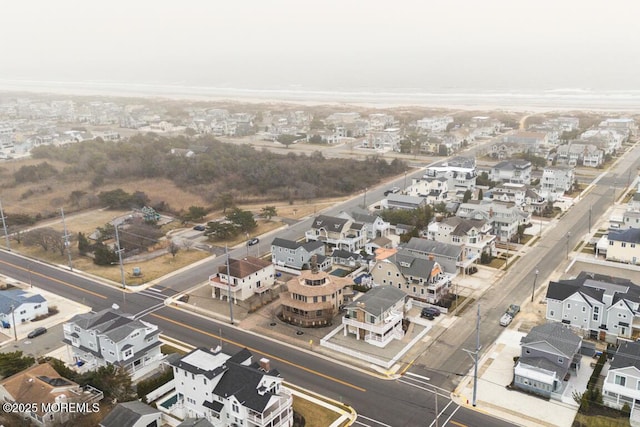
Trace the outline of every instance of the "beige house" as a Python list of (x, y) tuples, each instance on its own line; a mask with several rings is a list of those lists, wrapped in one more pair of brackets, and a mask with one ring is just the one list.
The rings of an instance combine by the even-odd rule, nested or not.
[(280, 294), (280, 299), (282, 307), (282, 320), (303, 327), (316, 327), (330, 325), (333, 317), (345, 302), (346, 292), (345, 288), (353, 283), (351, 279), (334, 276), (319, 270), (316, 262), (312, 262), (312, 270), (303, 270), (300, 275), (289, 280), (286, 285), (287, 291)]
[(234, 302), (246, 300), (255, 294), (260, 294), (271, 290), (275, 281), (275, 266), (270, 262), (254, 257), (247, 257), (243, 259), (230, 259), (228, 264), (230, 273), (227, 273), (227, 265), (220, 266), (217, 274), (209, 277), (209, 282), (212, 287), (212, 297), (221, 299), (229, 298), (229, 291)]
[(615, 232), (609, 232), (608, 239), (608, 246), (606, 252), (606, 260), (632, 264), (640, 264), (640, 228), (630, 228), (626, 230)]

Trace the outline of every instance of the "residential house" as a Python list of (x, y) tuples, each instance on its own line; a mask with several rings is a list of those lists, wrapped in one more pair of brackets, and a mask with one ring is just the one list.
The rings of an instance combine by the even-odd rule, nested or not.
[(523, 210), (518, 206), (512, 203), (504, 203), (488, 200), (481, 201), (470, 201), (459, 206), (456, 216), (464, 218), (484, 219), (491, 225), (492, 229), (491, 233), (497, 236), (500, 241), (506, 241), (510, 240), (517, 234), (518, 226), (529, 224), (531, 217), (531, 213)]
[(628, 133), (624, 134), (618, 131), (609, 129), (592, 129), (584, 132), (580, 135), (579, 140), (585, 143), (593, 144), (603, 151), (606, 154), (613, 154), (620, 150), (624, 141), (628, 138)]
[(489, 177), (492, 181), (508, 183), (525, 184), (531, 184), (531, 162), (524, 160), (509, 160), (500, 162), (492, 167)]
[(464, 267), (463, 251), (461, 246), (417, 237), (412, 237), (408, 242), (403, 244), (401, 248), (411, 253), (419, 255), (423, 257), (433, 257), (436, 262), (440, 265), (446, 274), (453, 277), (457, 274), (458, 268)]
[(134, 319), (132, 315), (124, 314), (115, 308), (108, 308), (95, 313), (85, 313), (76, 315), (63, 325), (64, 343), (68, 345), (72, 359), (75, 364), (82, 365), (87, 369), (93, 369), (112, 364), (124, 368), (134, 380), (152, 371), (157, 368), (162, 358), (159, 337), (160, 331), (156, 325), (140, 320)]
[(377, 347), (383, 348), (394, 339), (401, 340), (404, 336), (402, 325), (404, 317), (404, 306), (407, 296), (403, 291), (392, 286), (375, 286), (358, 299), (345, 306), (346, 313), (342, 318), (344, 336), (355, 335), (357, 340), (362, 340)]
[(485, 194), (485, 198), (494, 201), (506, 203), (512, 203), (519, 207), (526, 212), (542, 212), (546, 204), (546, 200), (536, 189), (524, 184), (514, 184), (504, 183), (492, 188)]
[(227, 264), (218, 267), (218, 273), (209, 277), (209, 282), (212, 287), (212, 297), (220, 299), (229, 298), (229, 292), (234, 302), (247, 300), (254, 295), (260, 295), (271, 290), (275, 282), (275, 267), (271, 262), (255, 257), (246, 257), (243, 259), (229, 259)]
[(500, 142), (491, 144), (489, 155), (495, 159), (502, 160), (509, 159), (518, 154), (524, 153), (527, 148), (524, 144), (513, 142), (510, 143), (506, 142)]
[(609, 231), (607, 239), (608, 239), (608, 246), (606, 252), (606, 260), (619, 262), (636, 265), (640, 263), (640, 228), (628, 228), (628, 229), (616, 231)]
[(533, 327), (529, 333), (521, 339), (521, 355), (514, 368), (514, 387), (549, 398), (550, 397), (560, 399), (568, 380), (567, 375), (571, 372), (577, 372), (580, 368), (582, 339), (561, 323), (553, 322)]
[(447, 187), (448, 191), (467, 190), (471, 190), (475, 189), (477, 174), (475, 158), (469, 157), (458, 156), (436, 165), (427, 167), (425, 171), (424, 178), (438, 178), (443, 177), (447, 179)]
[[(102, 392), (90, 386), (81, 387), (76, 383), (66, 378), (61, 377), (59, 373), (48, 363), (41, 363), (33, 366), (4, 379), (0, 383), (0, 401), (18, 404), (17, 408), (31, 408), (33, 404), (38, 408), (34, 411), (29, 410), (20, 414), (37, 426), (49, 427), (60, 425), (67, 422), (75, 416), (90, 412), (96, 412), (100, 410), (99, 402), (104, 397)], [(77, 411), (63, 411), (56, 408), (55, 404), (63, 404), (76, 405)]]
[(552, 166), (543, 168), (543, 173), (540, 182), (540, 195), (548, 200), (553, 202), (566, 193), (571, 191), (575, 182), (575, 171), (574, 167), (568, 166)]
[(510, 143), (515, 143), (524, 144), (530, 148), (534, 148), (539, 145), (548, 143), (548, 137), (546, 133), (542, 132), (518, 131), (511, 134), (502, 136), (503, 142)]
[(355, 253), (339, 249), (335, 249), (331, 255), (332, 263), (335, 265), (340, 265), (352, 268), (358, 267), (365, 261), (363, 257), (360, 253)]
[(312, 220), (311, 229), (305, 232), (305, 238), (307, 242), (314, 241), (321, 241), (326, 245), (327, 249), (332, 248), (342, 249), (354, 252), (363, 248), (366, 242), (367, 233), (366, 226), (363, 224), (349, 219), (324, 215), (319, 215)]
[(451, 286), (451, 276), (445, 273), (439, 263), (435, 260), (435, 256), (425, 256), (400, 249), (393, 256), (376, 260), (370, 272), (374, 283), (379, 286), (395, 286), (413, 298), (422, 300), (432, 304), (437, 304), (448, 294)]
[(330, 325), (334, 316), (345, 303), (350, 292), (344, 289), (353, 284), (351, 279), (339, 277), (320, 270), (313, 260), (311, 270), (302, 271), (300, 276), (294, 277), (287, 282), (287, 291), (280, 294), (280, 300), (282, 308), (282, 319), (290, 323), (303, 327), (317, 327)]
[(438, 242), (460, 246), (462, 249), (462, 256), (466, 263), (478, 261), (482, 253), (495, 254), (495, 246), (496, 236), (490, 234), (491, 227), (485, 220), (477, 219), (467, 219), (453, 216), (445, 218), (439, 222), (434, 222), (429, 225), (429, 238)]
[(278, 371), (271, 368), (269, 359), (263, 358), (253, 363), (253, 356), (249, 350), (243, 349), (231, 356), (221, 352), (219, 347), (214, 349), (197, 348), (178, 359), (171, 361), (174, 374), (174, 381), (177, 400), (173, 411), (179, 411), (187, 418), (204, 418), (216, 427), (229, 426), (276, 427), (291, 427), (293, 423), (292, 395), (283, 385), (283, 379)]
[(435, 178), (424, 178), (414, 179), (411, 186), (406, 189), (406, 194), (413, 197), (419, 197), (425, 199), (428, 204), (433, 206), (439, 203), (446, 201), (448, 196), (448, 179), (442, 176)]
[(640, 333), (640, 315), (638, 311), (640, 307), (640, 287), (627, 279), (585, 272), (581, 272), (575, 279), (551, 281), (548, 287), (546, 297), (546, 318), (551, 321), (562, 322), (581, 332), (586, 336), (611, 343), (616, 343), (618, 339), (631, 339)]
[(623, 215), (623, 219), (622, 224), (620, 224), (621, 229), (640, 228), (640, 210), (626, 210)]
[(134, 401), (118, 403), (100, 423), (99, 427), (160, 427), (163, 425), (162, 420), (162, 413), (158, 410), (138, 400)]
[(271, 248), (272, 264), (280, 268), (287, 268), (297, 270), (309, 269), (311, 257), (316, 254), (316, 259), (320, 269), (324, 271), (331, 267), (331, 258), (325, 256), (325, 249), (322, 241), (299, 242), (280, 238), (276, 238), (272, 241)]
[(427, 202), (425, 198), (406, 195), (401, 194), (397, 193), (389, 193), (387, 196), (386, 201), (383, 201), (383, 206), (389, 209), (393, 209), (412, 210), (422, 208), (426, 206)]
[(422, 119), (417, 120), (416, 125), (417, 131), (426, 132), (445, 132), (449, 124), (454, 122), (453, 117), (447, 116), (437, 116), (433, 117), (426, 117)]
[(603, 121), (599, 124), (599, 128), (612, 129), (630, 135), (634, 135), (637, 129), (634, 119), (630, 118), (610, 118)]
[(368, 147), (378, 150), (385, 151), (399, 151), (400, 135), (400, 128), (387, 128), (382, 130), (368, 132), (366, 143)]
[(640, 400), (640, 343), (632, 341), (622, 341), (618, 347), (610, 362), (605, 379), (602, 386), (602, 390), (603, 404), (620, 410), (626, 403), (631, 410), (631, 418), (637, 418), (637, 413), (640, 408), (635, 406)]
[(365, 245), (365, 249), (366, 253), (370, 255), (375, 254), (375, 251), (380, 248), (389, 248), (387, 249), (393, 248), (394, 244), (393, 244), (392, 240), (386, 237), (378, 237), (371, 240)]
[(571, 142), (568, 144), (559, 146), (557, 150), (557, 156), (558, 163), (571, 166), (582, 165), (586, 167), (592, 167), (596, 168), (602, 165), (604, 161), (604, 151), (591, 144), (586, 144)]
[(14, 319), (16, 324), (20, 324), (33, 320), (39, 316), (43, 316), (48, 314), (48, 304), (45, 298), (38, 294), (31, 294), (21, 289), (10, 289), (8, 290), (0, 291), (0, 320), (3, 325), (14, 325)]
[(348, 219), (356, 223), (364, 224), (366, 231), (366, 235), (367, 239), (374, 239), (378, 237), (385, 237), (390, 234), (391, 224), (385, 221), (378, 215), (370, 213), (367, 209), (355, 208), (350, 214), (343, 211), (337, 216), (339, 217)]

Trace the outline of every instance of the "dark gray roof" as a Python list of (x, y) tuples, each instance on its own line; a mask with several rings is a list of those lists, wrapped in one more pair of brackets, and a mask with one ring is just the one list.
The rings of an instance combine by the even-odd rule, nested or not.
[(416, 252), (420, 252), (426, 255), (431, 254), (448, 257), (456, 259), (460, 256), (462, 250), (461, 246), (439, 242), (422, 238), (412, 237), (410, 241), (404, 244), (402, 248)]
[(352, 258), (356, 260), (362, 259), (362, 256), (360, 254), (340, 249), (334, 249), (334, 250), (331, 255), (332, 258), (338, 258), (347, 259)]
[(11, 307), (17, 308), (24, 303), (39, 303), (46, 302), (45, 298), (38, 294), (33, 294), (31, 295), (20, 289), (9, 289), (11, 290), (0, 291), (0, 313), (5, 314), (11, 313)]
[(582, 271), (576, 278), (567, 280), (561, 280), (557, 282), (550, 282), (548, 287), (546, 297), (552, 299), (562, 301), (571, 295), (577, 292), (583, 295), (587, 295), (601, 302), (604, 294), (613, 294), (613, 304), (622, 299), (636, 302), (640, 302), (640, 287), (632, 282), (628, 279)]
[(286, 239), (279, 238), (275, 238), (270, 245), (295, 250), (302, 247), (308, 252), (310, 252), (324, 246), (323, 242), (321, 241), (299, 242)]
[(640, 370), (640, 342), (630, 342), (622, 341), (611, 361), (610, 369), (618, 369), (632, 366), (639, 370)]
[(400, 249), (392, 259), (399, 268), (402, 274), (405, 276), (419, 277), (427, 279), (431, 277), (431, 273), (435, 264), (435, 261)]
[(324, 228), (329, 231), (342, 231), (346, 224), (350, 220), (342, 218), (324, 215), (318, 215), (312, 222), (312, 228), (318, 229), (320, 228)]
[(467, 234), (471, 229), (475, 227), (479, 230), (486, 224), (486, 221), (478, 219), (470, 219), (454, 216), (443, 219), (443, 223), (456, 228), (452, 231), (452, 235), (462, 236)]
[(416, 207), (422, 205), (426, 203), (424, 199), (420, 197), (398, 194), (400, 193), (390, 193), (387, 197), (388, 203), (397, 204), (416, 206)]
[(382, 313), (390, 308), (400, 300), (405, 298), (406, 294), (401, 290), (392, 286), (387, 285), (385, 286), (377, 286), (371, 289), (358, 299), (347, 305), (347, 307), (359, 307), (371, 314), (378, 316)]
[(517, 160), (511, 160), (503, 161), (493, 166), (494, 169), (507, 170), (522, 169), (531, 166), (531, 162), (523, 160), (515, 159)]
[(354, 220), (359, 222), (366, 223), (374, 223), (378, 217), (377, 215), (374, 215), (365, 210), (358, 208), (357, 208), (353, 210), (351, 215)]
[(103, 427), (132, 427), (143, 415), (160, 414), (160, 411), (150, 406), (139, 401), (132, 401), (130, 402), (120, 403), (101, 421), (100, 426)]
[(630, 228), (626, 230), (614, 231), (610, 231), (608, 235), (608, 240), (613, 241), (617, 241), (631, 243), (640, 243), (640, 228)]
[(546, 343), (558, 350), (558, 352), (568, 358), (573, 357), (579, 350), (581, 345), (582, 339), (576, 335), (561, 323), (557, 322), (553, 322), (537, 326), (531, 329), (528, 335), (522, 338), (521, 343), (523, 345), (531, 346), (536, 343)]

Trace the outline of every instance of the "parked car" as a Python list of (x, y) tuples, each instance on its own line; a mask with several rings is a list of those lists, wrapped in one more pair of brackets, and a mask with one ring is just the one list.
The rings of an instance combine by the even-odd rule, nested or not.
[(504, 313), (501, 317), (499, 322), (501, 326), (507, 327), (505, 326), (507, 326), (512, 322), (513, 318), (509, 313)]
[(441, 313), (437, 308), (433, 307), (424, 307), (421, 311), (421, 317), (426, 318), (430, 320), (433, 320), (433, 318), (439, 316)]
[(206, 227), (203, 225), (197, 225), (193, 227), (193, 230), (200, 231), (205, 231)]
[(257, 244), (259, 243), (259, 239), (257, 238), (251, 238), (247, 243), (248, 246), (252, 246)]
[(520, 310), (520, 306), (513, 304), (512, 303), (506, 311), (507, 314), (511, 315), (512, 319)]
[(47, 329), (44, 327), (39, 327), (29, 332), (30, 333), (26, 336), (31, 339), (41, 335), (47, 332)]
[(384, 194), (386, 196), (387, 196), (392, 193), (394, 194), (399, 192), (400, 190), (400, 188), (398, 187), (393, 187), (390, 189), (385, 191)]

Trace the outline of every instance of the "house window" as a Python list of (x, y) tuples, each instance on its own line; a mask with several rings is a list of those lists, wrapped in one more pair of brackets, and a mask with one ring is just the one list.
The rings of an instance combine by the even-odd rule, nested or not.
[(239, 408), (238, 404), (234, 402), (233, 404), (232, 402), (232, 411), (236, 413), (239, 413)]
[(622, 248), (626, 248), (626, 242), (622, 242), (621, 245)]
[(586, 307), (584, 306), (583, 305), (582, 310), (583, 313), (586, 312)]
[(616, 374), (614, 382), (617, 385), (625, 386), (626, 384), (626, 377), (621, 376)]
[(558, 363), (562, 364), (563, 362), (563, 358), (558, 358)]
[(550, 314), (549, 312), (550, 317), (553, 317), (554, 315), (554, 310), (550, 310)]
[(132, 350), (133, 349), (127, 349), (126, 351), (125, 349), (124, 356), (126, 358), (131, 357), (133, 353)]
[(571, 303), (567, 303), (567, 307), (566, 305), (567, 309), (569, 309), (571, 308)]

